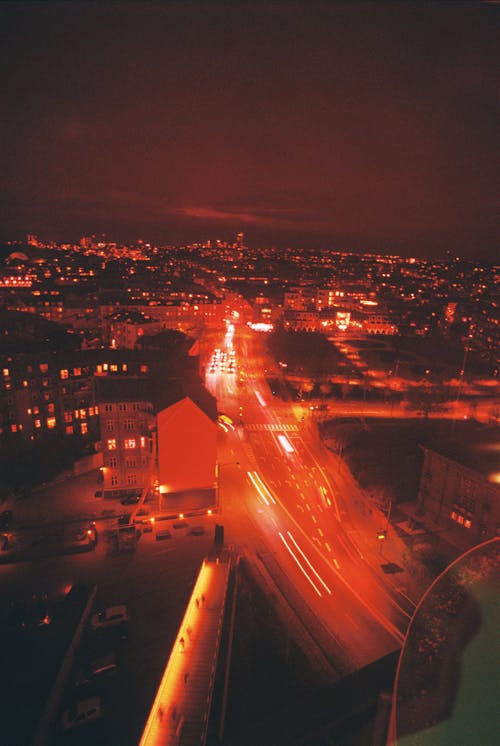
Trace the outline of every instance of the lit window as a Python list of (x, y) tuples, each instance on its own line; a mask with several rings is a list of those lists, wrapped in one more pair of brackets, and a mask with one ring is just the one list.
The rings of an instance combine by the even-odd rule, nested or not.
[(89, 416), (93, 416), (94, 414), (94, 407), (89, 407)]
[(18, 429), (16, 424), (12, 424), (11, 426), (11, 430), (13, 433), (17, 432), (17, 428)]
[(33, 409), (33, 414), (39, 414), (39, 408), (38, 406), (34, 406)]
[(148, 366), (146, 365), (141, 365), (140, 368), (140, 372), (143, 373), (147, 373), (148, 371)]
[(40, 428), (41, 427), (41, 423), (40, 419), (36, 419), (34, 424), (36, 428)]
[(140, 444), (141, 448), (144, 448), (146, 444), (146, 440), (145, 436), (141, 436), (140, 440)]
[(74, 410), (74, 417), (75, 419), (79, 419), (80, 414), (78, 409), (76, 410)]
[(452, 511), (450, 516), (452, 520), (456, 521), (457, 519), (457, 513), (454, 511)]
[(99, 414), (99, 408), (100, 407), (96, 406), (94, 408), (94, 414), (97, 415)]
[(73, 375), (76, 376), (81, 376), (82, 372), (80, 367), (77, 367), (73, 369)]
[(132, 449), (136, 448), (136, 439), (134, 438), (128, 438), (130, 439), (125, 439), (124, 444), (125, 449)]
[(108, 364), (106, 363), (104, 363), (102, 367), (103, 369), (103, 371), (108, 371)]
[(67, 425), (65, 431), (67, 435), (72, 435), (73, 433), (73, 426), (71, 425)]
[(22, 384), (24, 388), (27, 388), (28, 386), (28, 382), (27, 380), (23, 380), (23, 384)]
[(32, 414), (32, 409), (30, 408), (27, 409), (27, 414), (30, 415)]
[(125, 364), (122, 364), (122, 371), (125, 372), (129, 369), (128, 368), (127, 364), (123, 363)]
[(470, 519), (465, 519), (464, 522), (464, 527), (469, 528), (467, 529), (471, 528), (471, 523)]
[(458, 517), (457, 519), (459, 524), (462, 525), (463, 525), (464, 521), (464, 517), (462, 515), (458, 515)]
[(97, 366), (97, 372), (98, 374), (102, 374), (103, 370), (102, 366), (103, 365), (99, 364)]
[(84, 409), (80, 409), (80, 418), (82, 419), (86, 419), (86, 410)]
[(61, 369), (60, 372), (60, 378), (63, 380), (68, 378), (69, 374), (68, 370), (66, 369)]
[(117, 364), (111, 364), (110, 367), (110, 371), (112, 372), (116, 372), (118, 371), (118, 367)]
[(49, 403), (47, 407), (47, 410), (49, 414), (54, 414), (55, 410), (55, 404), (53, 403)]
[(88, 430), (88, 426), (86, 422), (82, 422), (81, 425), (81, 434), (87, 434)]
[(41, 373), (45, 373), (48, 372), (48, 364), (44, 363), (41, 363), (39, 367)]
[(52, 429), (55, 428), (56, 424), (56, 418), (54, 417), (50, 417), (48, 418), (47, 419), (47, 425), (48, 429)]
[(8, 368), (4, 368), (2, 372), (4, 377), (9, 377), (10, 373)]
[(72, 416), (71, 412), (66, 411), (64, 414), (64, 418), (65, 422), (69, 423), (72, 422)]
[(117, 446), (117, 444), (116, 439), (112, 438), (113, 439), (108, 439), (107, 444), (108, 450), (116, 450)]

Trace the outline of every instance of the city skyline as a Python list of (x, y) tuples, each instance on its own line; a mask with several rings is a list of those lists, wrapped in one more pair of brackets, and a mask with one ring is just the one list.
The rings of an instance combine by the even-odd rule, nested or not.
[(199, 240), (201, 236), (226, 238), (243, 229), (253, 245), (316, 247), (408, 255), (444, 257), (446, 252), (469, 259), (494, 260), (498, 233), (493, 205), (497, 179), (494, 172), (496, 95), (494, 81), (495, 20), (499, 9), (488, 3), (415, 5), (325, 4), (195, 3), (163, 6), (5, 3), (1, 9), (5, 115), (0, 130), (5, 147), (1, 160), (3, 175), (2, 239), (17, 239), (29, 232), (55, 239), (105, 232), (121, 242), (137, 237), (165, 243)]

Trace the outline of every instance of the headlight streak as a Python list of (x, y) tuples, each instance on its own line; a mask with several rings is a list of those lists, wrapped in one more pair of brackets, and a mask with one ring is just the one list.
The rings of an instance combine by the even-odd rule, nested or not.
[(279, 532), (279, 535), (286, 548), (300, 569), (315, 591), (319, 597), (322, 597), (322, 593), (313, 581), (293, 551), (290, 547), (287, 541), (282, 532)]
[(257, 482), (261, 488), (261, 494), (265, 493), (269, 499), (273, 504), (276, 504), (276, 501), (269, 489), (265, 484), (260, 476), (255, 470), (253, 474)]
[(257, 389), (254, 392), (257, 399), (259, 403), (262, 407), (266, 407), (267, 405), (265, 401)]
[(293, 453), (295, 450), (294, 448), (286, 436), (282, 434), (277, 434), (277, 438), (284, 451), (289, 454)]
[(260, 479), (256, 471), (252, 472), (248, 471), (247, 475), (253, 485), (257, 491), (258, 495), (262, 498), (266, 506), (271, 505), (265, 492), (266, 491), (274, 504), (275, 501), (270, 494), (268, 490), (264, 486), (261, 481), (262, 488), (259, 483)]
[(332, 591), (324, 581), (319, 574), (315, 569), (305, 554), (301, 549), (294, 538), (290, 531), (287, 531), (287, 534), (295, 546), (298, 551), (304, 559), (312, 571), (319, 581), (323, 586), (329, 595), (331, 595)]

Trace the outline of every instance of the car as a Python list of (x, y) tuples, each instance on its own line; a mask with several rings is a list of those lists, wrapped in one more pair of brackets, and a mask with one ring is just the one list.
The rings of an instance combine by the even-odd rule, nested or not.
[(12, 522), (13, 518), (13, 514), (11, 510), (5, 510), (0, 513), (0, 529), (5, 529), (9, 528)]
[(61, 720), (61, 729), (67, 730), (93, 722), (101, 718), (103, 714), (101, 699), (98, 697), (90, 697), (79, 701), (64, 711)]
[(122, 505), (132, 505), (137, 504), (140, 500), (141, 495), (130, 495), (132, 496), (127, 496), (125, 497), (120, 501)]
[(96, 612), (91, 616), (90, 623), (91, 629), (95, 631), (100, 630), (104, 630), (122, 625), (129, 621), (128, 609), (126, 605), (118, 605), (116, 606), (108, 607)]
[(193, 526), (190, 532), (193, 535), (197, 536), (204, 535), (205, 531), (204, 527), (200, 525), (195, 525), (197, 526)]

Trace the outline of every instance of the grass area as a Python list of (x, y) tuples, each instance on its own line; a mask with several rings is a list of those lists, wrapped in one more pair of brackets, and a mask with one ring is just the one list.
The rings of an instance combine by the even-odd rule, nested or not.
[[(322, 435), (333, 452), (338, 452), (342, 448), (342, 455), (362, 488), (368, 492), (381, 507), (385, 506), (390, 498), (395, 503), (414, 500), (417, 496), (423, 459), (423, 454), (420, 445), (427, 445), (431, 447), (449, 442), (452, 437), (452, 420), (400, 419), (364, 418), (355, 422), (351, 417), (323, 422), (320, 426)], [(455, 427), (454, 438), (467, 441), (476, 437), (477, 424), (470, 422), (456, 422)]]

